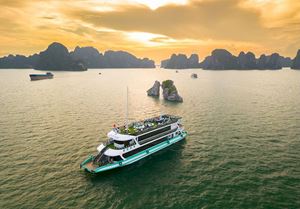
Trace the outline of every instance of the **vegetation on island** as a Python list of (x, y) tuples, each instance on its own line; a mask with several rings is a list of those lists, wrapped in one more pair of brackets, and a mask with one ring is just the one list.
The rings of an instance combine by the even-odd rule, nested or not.
[(173, 81), (171, 80), (166, 80), (162, 82), (163, 96), (165, 100), (173, 102), (183, 102), (183, 100), (182, 98), (178, 93), (176, 86), (175, 86)]
[(167, 89), (169, 95), (170, 94), (174, 92), (177, 92), (177, 90), (175, 86), (173, 81), (171, 80), (166, 80), (162, 82), (162, 87), (163, 89)]

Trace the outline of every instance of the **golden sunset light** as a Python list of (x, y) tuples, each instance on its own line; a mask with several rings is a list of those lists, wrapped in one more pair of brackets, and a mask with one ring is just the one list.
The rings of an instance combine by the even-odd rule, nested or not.
[(255, 208), (266, 209), (300, 208), (300, 142), (300, 0), (0, 0), (0, 154), (1, 158), (0, 185), (0, 209), (32, 208), (101, 209), (195, 209), (199, 208), (214, 209), (222, 208), (251, 209)]
[(103, 0), (91, 1), (72, 0), (62, 1), (55, 0), (51, 1), (32, 0), (28, 1), (19, 0), (5, 1), (1, 0), (0, 51), (1, 56), (9, 54), (23, 54), (28, 55), (44, 49), (52, 42), (56, 41), (65, 44), (70, 50), (78, 46), (93, 46), (102, 52), (106, 50), (125, 50), (138, 56), (149, 57), (158, 62), (173, 53), (198, 53), (201, 60), (215, 48), (225, 48), (235, 54), (241, 51), (252, 51), (257, 54), (268, 53), (275, 51), (283, 55), (293, 57), (300, 46), (300, 2), (296, 0), (229, 0), (225, 1), (217, 0), (165, 0), (161, 1), (133, 0), (120, 1), (116, 0), (108, 1)]

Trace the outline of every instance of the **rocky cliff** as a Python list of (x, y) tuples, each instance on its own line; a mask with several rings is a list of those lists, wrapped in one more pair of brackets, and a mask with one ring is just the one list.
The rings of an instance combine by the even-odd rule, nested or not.
[(188, 58), (185, 54), (181, 54), (175, 55), (177, 54), (172, 54), (170, 58), (165, 60), (161, 61), (161, 66), (162, 68), (173, 69), (178, 69), (195, 68), (199, 68), (199, 59), (197, 54), (193, 54)]
[(103, 54), (99, 53), (99, 52), (96, 48), (92, 47), (81, 47), (77, 46), (74, 51), (70, 53), (73, 59), (77, 60), (81, 60), (84, 64), (86, 66), (89, 68), (101, 68), (105, 67)]
[(161, 86), (159, 81), (155, 81), (154, 85), (147, 91), (147, 94), (148, 96), (159, 97), (160, 93), (160, 86)]
[(206, 57), (202, 63), (201, 62), (201, 67), (205, 69), (220, 70), (235, 69), (239, 69), (237, 68), (238, 66), (237, 57), (233, 56), (230, 52), (224, 49), (216, 49), (212, 51), (211, 56)]
[(211, 56), (206, 57), (204, 61), (200, 64), (203, 69), (220, 70), (227, 70), (232, 69), (241, 70), (264, 69), (280, 69), (284, 66), (285, 67), (289, 67), (290, 63), (290, 58), (281, 56), (277, 53), (274, 53), (269, 56), (263, 54), (256, 60), (254, 53), (250, 52), (245, 53), (241, 52), (237, 57), (233, 55), (225, 49), (217, 49), (212, 52)]
[(109, 50), (104, 53), (104, 58), (106, 67), (109, 68), (155, 68), (155, 64), (154, 61), (147, 58), (139, 59), (137, 58), (133, 55), (127, 52), (123, 51), (113, 51)]
[(70, 54), (76, 59), (82, 60), (87, 67), (90, 68), (155, 68), (155, 64), (154, 61), (147, 58), (140, 59), (129, 53), (124, 51), (112, 51), (110, 50), (105, 52), (104, 55), (100, 53), (99, 52), (98, 50), (92, 47), (76, 47), (74, 51)]
[(252, 52), (248, 52), (245, 54), (244, 52), (240, 52), (239, 56), (237, 58), (237, 68), (240, 69), (256, 69), (257, 67), (256, 59), (254, 54)]
[(272, 53), (274, 54), (270, 54), (272, 55), (268, 57), (267, 62), (264, 68), (265, 69), (281, 69), (282, 67), (280, 57), (278, 53)]
[(59, 43), (55, 42), (51, 44), (50, 44), (46, 50), (40, 53), (36, 64), (33, 69), (43, 70), (60, 71), (64, 70), (65, 71), (82, 71), (87, 70), (87, 69), (82, 62), (83, 61), (73, 59), (65, 46)]
[(76, 47), (73, 52), (69, 52), (67, 48), (63, 45), (59, 43), (55, 42), (50, 44), (46, 50), (37, 54), (28, 57), (21, 55), (17, 55), (15, 56), (11, 55), (1, 58), (0, 59), (0, 68), (32, 68), (42, 70), (68, 70), (80, 71), (85, 70), (88, 68), (155, 68), (155, 64), (154, 61), (147, 58), (140, 59), (129, 53), (124, 51), (107, 51), (103, 54), (99, 52), (96, 48), (90, 47)]
[(183, 102), (183, 100), (181, 96), (178, 93), (177, 89), (172, 80), (166, 80), (162, 82), (163, 96), (165, 100), (173, 102)]
[(33, 68), (36, 64), (38, 57), (37, 53), (33, 55), (27, 57), (23, 55), (10, 55), (0, 58), (0, 68), (4, 68), (9, 69), (9, 68), (20, 69)]
[(291, 58), (290, 57), (286, 57), (280, 56), (280, 60), (282, 68), (283, 67), (291, 67), (292, 66), (292, 62), (293, 62)]
[(299, 49), (295, 58), (293, 59), (292, 66), (291, 68), (294, 69), (300, 69), (300, 49)]
[(280, 56), (277, 52), (267, 56), (263, 54), (257, 60), (254, 53), (250, 52), (240, 52), (238, 56), (235, 56), (225, 49), (216, 49), (212, 51), (211, 55), (206, 57), (200, 64), (199, 59), (196, 54), (192, 54), (189, 58), (184, 54), (174, 54), (168, 59), (161, 61), (161, 68), (178, 69), (196, 68), (200, 68), (214, 70), (228, 70), (232, 69), (239, 70), (266, 69), (280, 69), (283, 67), (290, 67), (293, 61), (288, 57)]

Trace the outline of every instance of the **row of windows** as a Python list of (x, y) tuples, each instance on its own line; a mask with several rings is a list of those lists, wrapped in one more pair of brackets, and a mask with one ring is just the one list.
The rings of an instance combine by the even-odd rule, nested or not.
[(168, 138), (169, 137), (165, 137), (163, 138), (162, 138), (158, 140), (148, 144), (136, 149), (131, 151), (124, 154), (123, 153), (123, 157), (125, 157), (126, 158), (135, 154), (151, 147), (162, 142), (167, 140)]
[(114, 143), (122, 145), (124, 144), (124, 141), (121, 141), (113, 140)]
[[(152, 141), (163, 136), (171, 133), (177, 130), (177, 127), (176, 129), (165, 131), (167, 132), (163, 132), (154, 136), (147, 138), (142, 141), (139, 142), (140, 145), (143, 145), (144, 144)], [(170, 138), (172, 138), (171, 136)]]
[(166, 126), (168, 127), (162, 128), (161, 129), (148, 133), (138, 137), (138, 141), (141, 141), (145, 139), (156, 135), (162, 133), (171, 129), (171, 126)]
[[(171, 138), (172, 138), (173, 134), (170, 135), (153, 142), (139, 148), (131, 151), (124, 154), (123, 153), (123, 157), (127, 158), (128, 157), (133, 155), (137, 153), (147, 149), (162, 142), (167, 140)], [(111, 160), (116, 161), (120, 161), (122, 160), (121, 156), (115, 156), (111, 158), (113, 159)], [(173, 135), (175, 136), (180, 134), (180, 131), (178, 131)]]
[(112, 156), (103, 155), (101, 159), (101, 162), (104, 163), (110, 162), (113, 161), (121, 161), (122, 159), (120, 155), (111, 157)]
[(114, 143), (121, 145), (125, 145), (126, 146), (135, 144), (134, 140), (133, 139), (131, 140), (123, 141), (113, 140)]

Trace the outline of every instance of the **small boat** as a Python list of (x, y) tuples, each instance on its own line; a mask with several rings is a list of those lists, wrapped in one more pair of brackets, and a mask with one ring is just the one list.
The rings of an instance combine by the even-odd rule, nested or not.
[(45, 73), (47, 74), (31, 74), (29, 75), (31, 80), (32, 81), (46, 79), (52, 79), (54, 75), (50, 72)]
[(194, 74), (191, 74), (191, 78), (198, 78), (197, 74), (196, 73), (192, 73)]

